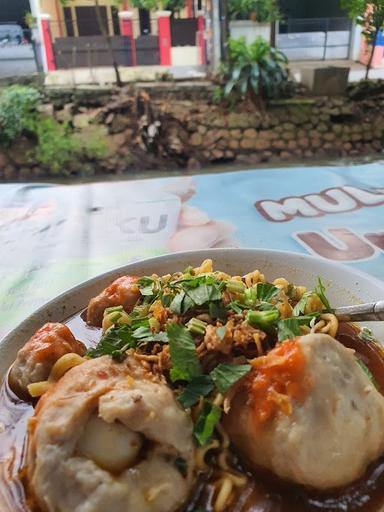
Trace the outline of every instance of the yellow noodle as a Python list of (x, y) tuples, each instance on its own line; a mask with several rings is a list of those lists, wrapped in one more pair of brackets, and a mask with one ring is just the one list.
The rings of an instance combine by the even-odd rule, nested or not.
[(113, 326), (113, 322), (112, 322), (109, 314), (104, 314), (102, 322), (102, 329), (104, 334), (109, 328)]
[(264, 350), (262, 344), (259, 333), (255, 333), (257, 334), (253, 334), (253, 336), (257, 349), (258, 355), (262, 355), (264, 354)]
[(216, 428), (220, 435), (222, 440), (221, 443), (222, 450), (221, 451), (217, 458), (218, 464), (220, 468), (224, 470), (228, 470), (229, 469), (228, 462), (228, 450), (230, 445), (230, 441), (229, 437), (224, 429), (221, 424), (222, 423), (218, 423), (216, 427)]
[(220, 393), (218, 393), (215, 398), (213, 402), (213, 404), (217, 406), (221, 406), (223, 404), (224, 398), (222, 394)]
[(330, 313), (325, 313), (320, 316), (321, 321), (326, 323), (325, 324), (320, 330), (320, 332), (324, 333), (328, 333), (330, 336), (335, 337), (337, 333), (338, 327), (338, 320), (336, 316), (334, 314)]
[(196, 275), (198, 274), (205, 273), (209, 273), (213, 271), (213, 264), (211, 259), (205, 259), (200, 266), (195, 268), (194, 271)]
[(291, 305), (289, 304), (287, 296), (283, 296), (284, 300), (280, 303), (277, 306), (277, 307), (280, 313), (281, 318), (285, 319), (288, 318), (292, 317), (293, 309)]
[(75, 353), (67, 353), (58, 359), (53, 366), (50, 373), (48, 380), (50, 382), (59, 380), (69, 369), (83, 363), (85, 359), (79, 355)]
[(312, 328), (311, 327), (311, 331), (312, 333), (317, 332), (321, 332), (321, 330), (326, 324), (326, 322), (322, 320), (316, 322)]
[(223, 449), (219, 454), (217, 458), (217, 462), (219, 467), (223, 470), (229, 470), (229, 466), (228, 461), (229, 456), (228, 449)]
[(201, 412), (204, 404), (204, 399), (202, 398), (200, 398), (199, 402), (192, 409), (192, 416), (194, 421), (197, 419)]
[(308, 299), (305, 308), (305, 314), (309, 314), (307, 313), (322, 311), (324, 307), (323, 303), (317, 295), (311, 295)]
[(140, 354), (136, 352), (134, 354), (135, 359), (139, 360), (141, 362), (158, 362), (159, 356), (157, 355), (152, 355)]
[(169, 481), (159, 485), (151, 488), (148, 490), (145, 497), (147, 502), (152, 502), (162, 493), (169, 490), (170, 485)]
[(307, 291), (306, 287), (302, 286), (294, 286), (294, 293), (295, 299), (299, 301), (303, 296), (306, 291)]
[(102, 322), (102, 326), (103, 332), (105, 332), (111, 327), (114, 325), (121, 325), (130, 323), (130, 320), (128, 314), (124, 311), (118, 311), (106, 312), (105, 310)]
[(196, 467), (201, 470), (204, 471), (208, 469), (208, 466), (205, 461), (205, 458), (207, 454), (210, 450), (219, 448), (220, 444), (218, 440), (214, 439), (202, 447), (198, 447), (195, 452), (195, 457)]
[(49, 388), (51, 384), (47, 381), (42, 381), (38, 382), (32, 383), (27, 386), (28, 391), (31, 397), (39, 397), (43, 395)]
[(246, 475), (235, 474), (230, 472), (228, 472), (227, 475), (231, 480), (235, 487), (243, 487), (245, 484), (246, 486), (247, 480), (248, 480)]
[(223, 409), (225, 414), (228, 414), (230, 410), (231, 404), (231, 398), (233, 397), (226, 396), (223, 403)]
[(218, 423), (216, 427), (222, 439), (222, 446), (225, 448), (229, 447), (230, 443), (230, 440), (228, 435), (225, 430), (221, 424), (222, 423)]
[(274, 280), (272, 284), (278, 288), (282, 289), (285, 293), (288, 291), (289, 284), (290, 284), (287, 279), (281, 277)]
[(224, 280), (226, 281), (232, 279), (241, 281), (243, 279), (239, 276), (235, 276), (233, 277), (224, 272), (218, 271), (216, 272), (214, 272), (215, 277), (219, 280), (223, 281)]
[(216, 499), (213, 507), (215, 512), (220, 512), (226, 509), (229, 503), (233, 487), (233, 483), (230, 478), (226, 477), (220, 481), (220, 488)]
[(247, 286), (247, 287), (251, 287), (255, 284), (259, 283), (260, 282), (265, 282), (265, 278), (263, 274), (258, 270), (249, 273), (244, 276), (245, 282)]

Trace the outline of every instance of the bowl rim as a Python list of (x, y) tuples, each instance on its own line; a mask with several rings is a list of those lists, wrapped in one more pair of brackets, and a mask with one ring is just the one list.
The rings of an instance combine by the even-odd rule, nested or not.
[(358, 276), (378, 287), (384, 289), (384, 279), (383, 281), (367, 273), (355, 268), (352, 269), (345, 264), (337, 262), (313, 255), (305, 254), (293, 251), (284, 251), (273, 249), (249, 248), (211, 248), (209, 249), (204, 249), (183, 251), (179, 251), (146, 258), (142, 258), (114, 268), (90, 278), (86, 279), (62, 292), (50, 300), (46, 302), (31, 313), (15, 327), (9, 330), (0, 340), (0, 345), (13, 331), (17, 329), (32, 316), (36, 315), (59, 300), (81, 289), (86, 285), (90, 285), (100, 280), (120, 273), (124, 273), (128, 267), (133, 267), (141, 263), (158, 262), (167, 259), (176, 259), (182, 256), (187, 255), (194, 256), (205, 255), (205, 260), (208, 256), (206, 254), (211, 253), (213, 257), (216, 252), (231, 254), (252, 252), (259, 255), (268, 253), (292, 257), (299, 257), (308, 261), (321, 262), (327, 266), (345, 270), (347, 269), (352, 271), (354, 275)]

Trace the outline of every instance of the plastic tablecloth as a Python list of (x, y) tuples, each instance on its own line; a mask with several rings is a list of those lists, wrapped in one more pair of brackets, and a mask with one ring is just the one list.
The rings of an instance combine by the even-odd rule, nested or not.
[(309, 253), (354, 266), (379, 278), (384, 278), (384, 162), (378, 162), (362, 165), (252, 170), (184, 177), (71, 185), (33, 184), (0, 184), (0, 334), (4, 334), (35, 309), (68, 288), (100, 273), (135, 260), (169, 252), (212, 247), (257, 247)]

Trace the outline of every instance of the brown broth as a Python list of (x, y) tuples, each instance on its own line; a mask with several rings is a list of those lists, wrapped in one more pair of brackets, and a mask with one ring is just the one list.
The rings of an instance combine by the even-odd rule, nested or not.
[[(338, 492), (322, 493), (311, 491), (301, 486), (286, 483), (264, 472), (250, 474), (246, 485), (236, 492), (227, 508), (229, 512), (384, 512), (384, 456), (369, 467), (363, 478)], [(9, 388), (6, 378), (0, 387), (0, 512), (29, 512), (20, 473), (25, 463), (26, 429), (28, 420), (33, 414), (33, 406), (18, 399)], [(345, 345), (358, 351), (361, 357), (375, 376), (381, 391), (384, 395), (384, 381), (383, 360), (373, 346), (361, 341), (358, 337), (358, 327), (348, 324), (341, 324), (337, 337)], [(200, 479), (194, 490), (191, 502), (183, 508), (184, 512), (212, 511), (215, 492), (211, 478)], [(100, 337), (100, 329), (87, 326), (79, 313), (66, 322), (76, 338), (84, 342), (88, 347), (94, 345)], [(239, 464), (238, 469), (246, 472)]]

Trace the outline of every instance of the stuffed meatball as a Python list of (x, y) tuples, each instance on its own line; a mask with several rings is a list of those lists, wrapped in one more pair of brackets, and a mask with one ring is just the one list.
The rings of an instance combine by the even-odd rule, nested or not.
[(225, 422), (225, 426), (233, 442), (251, 466), (267, 468), (282, 478), (319, 489), (328, 489), (346, 485), (360, 477), (370, 463), (378, 458), (384, 451), (384, 398), (376, 389), (364, 370), (358, 363), (353, 350), (346, 348), (330, 336), (323, 334), (311, 334), (295, 340), (282, 343), (265, 356), (254, 360), (255, 367), (245, 383), (232, 401), (232, 406)]
[(30, 339), (19, 351), (9, 374), (9, 382), (12, 389), (19, 397), (29, 397), (28, 387), (30, 384), (47, 380), (52, 369), (56, 361), (66, 354), (73, 353), (81, 356), (85, 354), (86, 348), (83, 343), (75, 339), (69, 328), (65, 325), (60, 323), (47, 323), (34, 334)]
[(98, 295), (90, 300), (87, 310), (87, 320), (88, 324), (99, 327), (102, 325), (103, 315), (106, 308), (121, 305), (126, 312), (130, 312), (141, 295), (137, 284), (138, 278), (131, 276), (122, 276), (114, 281), (111, 285), (106, 288)]
[(176, 402), (173, 393), (164, 382), (143, 370), (141, 366), (129, 359), (122, 363), (117, 363), (107, 356), (89, 360), (67, 372), (39, 401), (35, 415), (30, 422), (27, 464), (27, 476), (30, 491), (41, 508), (50, 512), (100, 512), (106, 510), (117, 512), (171, 512), (178, 509), (187, 498), (191, 488), (194, 463), (194, 453), (191, 420)]

